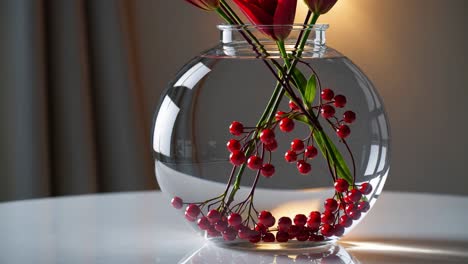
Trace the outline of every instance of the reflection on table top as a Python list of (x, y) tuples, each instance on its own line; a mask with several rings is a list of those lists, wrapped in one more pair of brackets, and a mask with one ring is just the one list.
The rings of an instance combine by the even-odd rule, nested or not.
[(132, 193), (81, 196), (13, 202), (0, 204), (0, 263), (192, 263), (426, 263), (430, 262), (453, 263), (468, 263), (468, 228), (465, 227), (468, 222), (468, 197), (463, 197), (385, 192), (368, 217), (338, 245), (320, 253), (310, 251), (306, 252), (277, 254), (265, 252), (245, 252), (220, 248), (208, 244), (185, 225), (183, 218), (167, 204), (159, 192), (138, 192)]

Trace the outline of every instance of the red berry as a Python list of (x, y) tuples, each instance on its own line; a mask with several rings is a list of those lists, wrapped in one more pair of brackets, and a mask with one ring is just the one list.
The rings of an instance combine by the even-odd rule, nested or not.
[(241, 151), (235, 151), (230, 154), (230, 160), (233, 165), (238, 166), (242, 165), (245, 161), (246, 158), (244, 153)]
[(338, 204), (336, 200), (334, 199), (326, 199), (324, 205), (325, 210), (329, 212), (335, 212), (338, 207)]
[(361, 216), (361, 212), (356, 209), (351, 210), (348, 214), (349, 216), (349, 217), (353, 219), (354, 220), (358, 220)]
[(303, 214), (297, 214), (294, 218), (294, 224), (297, 226), (305, 226), (305, 225), (307, 222), (307, 217)]
[(356, 119), (356, 114), (352, 111), (346, 111), (343, 115), (343, 120), (347, 123), (353, 123)]
[(308, 146), (305, 151), (305, 156), (308, 158), (313, 158), (317, 156), (318, 152), (317, 148), (313, 146)]
[(309, 240), (310, 241), (314, 241), (318, 242), (319, 241), (323, 241), (324, 239), (325, 238), (321, 235), (311, 234)]
[(303, 226), (291, 225), (289, 229), (288, 228), (289, 239), (292, 239), (296, 237), (303, 228)]
[(255, 230), (258, 231), (263, 234), (267, 232), (267, 227), (260, 223), (257, 223), (255, 226)]
[(232, 122), (229, 128), (230, 133), (233, 135), (238, 136), (242, 134), (244, 129), (244, 128), (243, 124), (237, 121), (233, 121), (235, 122)]
[(290, 100), (289, 103), (289, 108), (294, 111), (299, 110), (299, 108), (294, 102)]
[(261, 174), (266, 177), (268, 178), (272, 176), (275, 172), (275, 168), (272, 164), (268, 163), (266, 164), (264, 164), (261, 169)]
[(200, 218), (197, 223), (198, 227), (202, 230), (208, 230), (211, 226), (211, 225), (207, 217), (204, 216)]
[(296, 236), (297, 240), (300, 241), (307, 241), (309, 238), (310, 234), (308, 230), (307, 230), (304, 229), (300, 231)]
[(242, 218), (240, 214), (236, 213), (231, 213), (228, 218), (227, 220), (229, 225), (233, 227), (238, 226), (242, 223)]
[(363, 201), (359, 202), (359, 203), (357, 207), (358, 210), (363, 213), (367, 212), (370, 208), (370, 204), (366, 201)]
[(261, 236), (260, 232), (252, 230), (250, 235), (249, 240), (251, 243), (257, 243), (261, 241)]
[(372, 185), (368, 183), (365, 183), (361, 184), (361, 185), (359, 189), (362, 194), (367, 195), (371, 193), (372, 191)]
[(304, 175), (308, 174), (311, 170), (311, 165), (303, 160), (301, 160), (297, 162), (297, 167), (299, 172)]
[(304, 144), (302, 140), (298, 139), (294, 139), (291, 143), (291, 150), (298, 152), (302, 151), (304, 148)]
[(217, 221), (214, 225), (214, 227), (217, 231), (222, 232), (226, 230), (228, 226), (227, 222), (221, 220)]
[(346, 215), (344, 215), (340, 217), (339, 225), (340, 224), (342, 226), (346, 228), (351, 226), (353, 222), (353, 220), (348, 216)]
[(350, 128), (348, 127), (350, 126), (344, 125), (340, 125), (336, 130), (337, 135), (341, 138), (345, 138), (349, 136), (351, 132)]
[(339, 225), (336, 225), (334, 228), (334, 235), (339, 237), (342, 236), (343, 236), (345, 230), (343, 226)]
[(182, 208), (183, 204), (183, 200), (179, 197), (175, 196), (171, 201), (172, 206), (177, 209), (178, 209)]
[(320, 212), (316, 211), (312, 211), (314, 212), (311, 212), (307, 221), (307, 226), (312, 229), (316, 229), (320, 226), (321, 220), (321, 216)]
[(346, 204), (345, 210), (346, 214), (348, 214), (352, 211), (356, 209), (356, 208), (355, 204), (351, 203), (347, 205)]
[(222, 232), (223, 238), (224, 240), (229, 241), (235, 240), (235, 239), (237, 235), (237, 230), (236, 230), (233, 228), (227, 228), (226, 230)]
[(289, 234), (286, 232), (282, 231), (278, 231), (276, 235), (276, 240), (279, 242), (287, 242), (289, 239)]
[(320, 229), (322, 235), (328, 237), (330, 237), (334, 235), (334, 227), (332, 225), (328, 224), (323, 224), (321, 228)]
[(335, 107), (339, 108), (343, 108), (346, 105), (347, 101), (345, 96), (341, 95), (336, 95), (334, 98), (335, 101), (334, 102)]
[(250, 169), (255, 170), (257, 170), (261, 168), (263, 163), (263, 161), (260, 157), (256, 156), (252, 156), (248, 158), (247, 165)]
[(336, 191), (341, 193), (344, 192), (348, 191), (349, 185), (347, 181), (343, 179), (337, 179), (334, 185)]
[(283, 231), (287, 232), (292, 224), (292, 220), (288, 217), (280, 217), (278, 221), (278, 227), (279, 231)]
[(260, 134), (260, 138), (261, 142), (267, 145), (268, 144), (272, 143), (275, 139), (275, 133), (270, 129), (264, 129)]
[(328, 101), (332, 100), (334, 96), (334, 92), (330, 89), (325, 89), (323, 90), (322, 90), (321, 94), (321, 98)]
[(208, 229), (207, 232), (208, 237), (217, 237), (221, 236), (221, 233), (219, 232), (215, 229), (214, 228), (213, 226), (212, 228)]
[(186, 209), (185, 214), (190, 217), (192, 218), (196, 218), (200, 213), (201, 212), (199, 207), (198, 206), (194, 204), (190, 204)]
[(265, 234), (263, 238), (263, 241), (266, 242), (273, 242), (275, 241), (275, 237), (274, 234), (268, 232), (268, 233)]
[(275, 116), (275, 119), (278, 121), (282, 119), (283, 119), (286, 114), (286, 113), (282, 111), (278, 111)]
[(274, 141), (266, 145), (264, 145), (266, 150), (273, 152), (274, 151), (277, 149), (278, 145), (276, 140), (274, 140)]
[(238, 140), (232, 139), (230, 139), (227, 143), (226, 145), (228, 150), (231, 152), (238, 151), (241, 149), (241, 145)]
[(294, 128), (295, 125), (293, 120), (289, 118), (282, 118), (279, 124), (280, 130), (284, 132), (291, 132)]
[(322, 116), (325, 118), (330, 118), (334, 116), (335, 114), (335, 108), (329, 105), (323, 105), (320, 111)]
[(273, 217), (272, 216), (271, 212), (264, 210), (260, 212), (258, 216), (258, 218), (259, 220), (264, 219), (269, 217)]
[(190, 221), (191, 222), (195, 222), (197, 218), (196, 217), (192, 217), (188, 215), (187, 214), (186, 212), (185, 215), (186, 220)]
[(285, 153), (285, 160), (288, 162), (295, 162), (297, 160), (297, 156), (296, 152), (290, 150)]
[(331, 224), (333, 223), (335, 219), (335, 215), (333, 213), (329, 212), (325, 211), (327, 212), (324, 212), (321, 216), (321, 222), (325, 224)]
[(259, 222), (265, 226), (268, 227), (272, 227), (275, 223), (276, 220), (275, 219), (270, 212), (266, 211), (262, 211), (259, 215), (258, 218)]
[(208, 212), (207, 217), (210, 222), (210, 223), (214, 224), (215, 223), (221, 219), (221, 215), (220, 212), (214, 209), (213, 209)]
[(362, 197), (362, 195), (360, 191), (356, 189), (353, 189), (348, 192), (347, 196), (352, 202), (356, 202), (359, 201)]
[(249, 239), (251, 234), (252, 229), (251, 231), (248, 227), (242, 226), (243, 227), (238, 230), (238, 234), (239, 238), (244, 239)]

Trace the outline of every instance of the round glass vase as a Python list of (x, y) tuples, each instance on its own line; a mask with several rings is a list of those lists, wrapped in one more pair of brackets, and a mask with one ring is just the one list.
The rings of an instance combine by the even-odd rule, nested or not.
[[(206, 238), (222, 246), (271, 250), (300, 249), (330, 245), (349, 232), (367, 215), (379, 196), (389, 172), (390, 148), (389, 125), (382, 101), (374, 87), (364, 73), (345, 56), (325, 44), (325, 32), (329, 25), (232, 26), (219, 25), (221, 39), (219, 44), (194, 58), (183, 67), (163, 93), (155, 116), (152, 134), (156, 176), (161, 189), (173, 206), (181, 211), (180, 217)], [(290, 32), (289, 37), (283, 41), (284, 49), (266, 34), (277, 31)]]

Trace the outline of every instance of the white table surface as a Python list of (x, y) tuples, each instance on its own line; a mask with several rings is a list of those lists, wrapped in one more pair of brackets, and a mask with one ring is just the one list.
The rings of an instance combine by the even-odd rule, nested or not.
[(173, 209), (159, 192), (135, 192), (129, 193), (79, 196), (0, 203), (0, 263), (114, 263), (290, 263), (426, 263), (430, 262), (451, 263), (468, 263), (468, 197), (385, 192), (367, 217), (327, 257), (307, 252), (297, 255), (276, 255), (268, 253), (243, 252), (218, 248), (207, 243), (187, 226), (177, 210)]

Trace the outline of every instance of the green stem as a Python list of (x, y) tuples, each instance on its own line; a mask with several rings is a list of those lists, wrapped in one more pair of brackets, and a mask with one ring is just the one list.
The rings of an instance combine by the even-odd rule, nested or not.
[(216, 13), (222, 17), (228, 24), (232, 24), (234, 23), (223, 10), (219, 7), (215, 10), (216, 12)]

